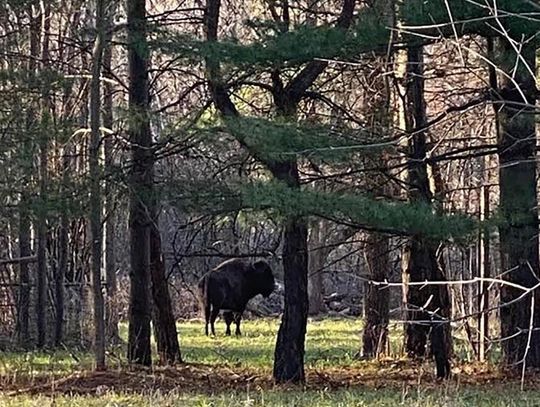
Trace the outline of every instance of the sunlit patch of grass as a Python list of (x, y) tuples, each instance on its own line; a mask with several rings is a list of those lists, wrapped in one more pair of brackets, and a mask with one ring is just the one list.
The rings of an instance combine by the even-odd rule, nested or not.
[[(361, 355), (363, 321), (360, 319), (342, 319), (333, 318), (311, 321), (308, 325), (306, 347), (306, 366), (314, 368), (343, 367), (360, 366), (362, 363), (359, 358), (360, 353)], [(394, 323), (390, 327), (391, 333), (389, 347), (390, 355), (398, 355), (401, 348), (401, 341), (397, 331), (399, 328)]]
[[(277, 333), (279, 326), (279, 319), (258, 319), (243, 321), (242, 329), (243, 335), (239, 337), (233, 336), (227, 337), (224, 333), (224, 325), (219, 319), (216, 323), (216, 336), (205, 336), (203, 332), (204, 324), (199, 321), (186, 322), (179, 325), (182, 352), (186, 361), (249, 367), (272, 368)], [(360, 340), (362, 325), (361, 320), (353, 319), (327, 319), (309, 321), (307, 330), (306, 349), (306, 367), (333, 367), (350, 365), (356, 361), (361, 344)]]
[(216, 324), (216, 336), (204, 336), (204, 324), (199, 321), (183, 322), (179, 326), (182, 354), (185, 362), (192, 362), (236, 366), (267, 367), (271, 366), (276, 335), (278, 327), (277, 320), (263, 319), (242, 322), (242, 336), (225, 336), (224, 324), (218, 320)]
[[(59, 406), (220, 406), (224, 407), (243, 406), (398, 406), (527, 406), (540, 405), (540, 392), (534, 391), (519, 392), (516, 382), (504, 386), (490, 387), (497, 375), (485, 377), (481, 384), (460, 388), (461, 379), (442, 384), (432, 381), (417, 380), (418, 374), (432, 375), (433, 365), (430, 361), (418, 368), (412, 367), (409, 360), (375, 361), (364, 361), (357, 357), (361, 348), (362, 319), (338, 318), (310, 320), (308, 324), (306, 347), (307, 389), (274, 387), (270, 378), (279, 319), (268, 319), (243, 320), (242, 337), (226, 336), (224, 323), (218, 319), (216, 326), (216, 336), (204, 336), (204, 323), (199, 320), (185, 321), (178, 324), (183, 360), (201, 371), (200, 387), (198, 378), (190, 387), (178, 385), (177, 378), (186, 378), (179, 367), (172, 370), (178, 375), (169, 379), (169, 388), (157, 383), (159, 371), (141, 373), (141, 381), (137, 375), (133, 386), (122, 386), (116, 377), (100, 390), (101, 379), (93, 379), (85, 388), (84, 396), (70, 394), (74, 389), (71, 383), (53, 398), (47, 390), (47, 395), (2, 396), (2, 386), (11, 391), (24, 389), (75, 373), (76, 378), (92, 369), (93, 357), (90, 351), (5, 352), (0, 354), (0, 407), (36, 406), (40, 407)], [(126, 371), (125, 346), (109, 350), (108, 363), (111, 370), (116, 369), (121, 378)], [(397, 358), (403, 352), (402, 325), (390, 324), (390, 355)], [(243, 379), (230, 385), (223, 378), (243, 371)], [(120, 330), (123, 340), (127, 339), (127, 327), (123, 323)], [(469, 384), (477, 379), (473, 370), (469, 375)], [(209, 387), (210, 378), (207, 374), (220, 386)], [(260, 381), (243, 380), (249, 377), (264, 378)], [(69, 382), (80, 387), (78, 378)], [(55, 384), (52, 394), (61, 390)]]
[[(280, 322), (278, 318), (243, 320), (242, 325), (243, 336), (225, 336), (225, 325), (220, 319), (216, 323), (216, 336), (204, 336), (204, 323), (199, 320), (182, 321), (178, 325), (180, 344), (184, 362), (226, 366), (233, 368), (253, 368), (268, 371), (272, 368), (276, 338)], [(307, 329), (305, 367), (318, 369), (337, 367), (365, 367), (365, 363), (359, 360), (363, 323), (360, 318), (326, 318), (309, 321)], [(30, 375), (45, 373), (66, 374), (70, 372), (91, 369), (93, 365), (93, 358), (90, 351), (59, 350), (42, 352), (0, 352), (0, 375), (15, 373)], [(394, 358), (403, 356), (403, 326), (391, 322), (390, 327), (389, 355)], [(114, 367), (126, 366), (124, 347), (108, 348), (108, 365)], [(127, 342), (127, 324), (120, 324), (120, 334), (123, 340)]]
[[(243, 335), (239, 337), (232, 336), (227, 338), (224, 333), (224, 325), (219, 319), (216, 323), (216, 336), (205, 336), (203, 332), (203, 323), (199, 321), (186, 322), (179, 325), (181, 344), (184, 359), (188, 362), (198, 362), (214, 364), (224, 364), (239, 367), (239, 366), (265, 368), (270, 369), (272, 365), (276, 339), (279, 323), (279, 319), (258, 319), (244, 321), (242, 329)], [(306, 367), (311, 368), (340, 367), (354, 366), (362, 364), (358, 357), (361, 346), (362, 321), (358, 319), (333, 319), (310, 320), (307, 328), (306, 351)], [(400, 354), (402, 348), (401, 327), (391, 324), (390, 354), (394, 356)]]
[(8, 352), (0, 352), (0, 375), (7, 375), (17, 373), (22, 374), (35, 375), (43, 373), (55, 373), (59, 374), (72, 372), (74, 370), (79, 369), (92, 368), (93, 362), (92, 355), (86, 351), (82, 352), (76, 351), (55, 350), (55, 351)]

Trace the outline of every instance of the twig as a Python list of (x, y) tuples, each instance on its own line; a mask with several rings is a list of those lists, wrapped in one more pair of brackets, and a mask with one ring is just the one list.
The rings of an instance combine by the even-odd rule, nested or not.
[(529, 329), (525, 351), (523, 358), (522, 365), (521, 384), (520, 388), (522, 392), (524, 389), (524, 384), (526, 367), (526, 363), (529, 350), (532, 337), (532, 334), (534, 326), (534, 320), (535, 298), (534, 291), (531, 297), (530, 320)]
[(6, 265), (20, 263), (29, 263), (36, 262), (37, 260), (37, 256), (28, 256), (24, 257), (9, 259), (4, 259), (0, 260), (0, 265)]

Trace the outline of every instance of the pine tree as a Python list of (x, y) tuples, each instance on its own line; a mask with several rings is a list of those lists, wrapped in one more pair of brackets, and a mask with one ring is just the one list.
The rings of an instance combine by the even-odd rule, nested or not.
[[(497, 48), (502, 72), (498, 86), (494, 91), (494, 107), (498, 115), (499, 131), (499, 153), (500, 205), (504, 221), (499, 227), (502, 271), (506, 280), (530, 289), (538, 284), (538, 280), (536, 270), (540, 269), (538, 233), (536, 139), (535, 109), (537, 96), (535, 81), (536, 63), (536, 46), (532, 44), (524, 44), (517, 55), (515, 47), (510, 42), (522, 37), (516, 32), (517, 37), (499, 39)], [(530, 367), (540, 367), (540, 334), (536, 331), (530, 332), (532, 313), (535, 313), (532, 322), (534, 328), (540, 325), (540, 304), (538, 300), (538, 289), (531, 292), (520, 301), (516, 302), (523, 292), (512, 287), (503, 285), (501, 289), (501, 336), (506, 339), (502, 342), (505, 361), (510, 365), (520, 365), (525, 364)]]
[(92, 283), (94, 327), (94, 339), (93, 343), (97, 370), (105, 370), (105, 309), (101, 280), (102, 250), (103, 234), (102, 221), (101, 170), (99, 161), (101, 146), (101, 79), (103, 56), (103, 51), (105, 47), (106, 33), (106, 24), (109, 5), (106, 0), (98, 0), (96, 4), (96, 29), (97, 33), (93, 50), (93, 63), (90, 96), (91, 137), (89, 149), (89, 164), (91, 184), (90, 199), (90, 212), (92, 255), (91, 275)]
[(152, 164), (151, 147), (152, 141), (149, 122), (148, 55), (147, 39), (146, 0), (134, 0), (128, 2), (128, 41), (130, 89), (129, 93), (130, 115), (130, 139), (132, 146), (133, 161), (130, 180), (130, 240), (131, 244), (130, 297), (128, 349), (127, 357), (130, 362), (144, 365), (151, 366), (150, 329), (151, 314), (150, 277), (150, 220), (147, 207), (151, 207), (152, 191)]

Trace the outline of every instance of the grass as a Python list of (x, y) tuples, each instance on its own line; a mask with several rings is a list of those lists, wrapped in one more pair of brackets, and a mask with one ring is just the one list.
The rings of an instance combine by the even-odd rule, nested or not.
[[(184, 361), (190, 363), (218, 364), (236, 368), (245, 367), (268, 369), (272, 367), (275, 343), (278, 327), (278, 321), (274, 319), (244, 320), (242, 327), (243, 336), (239, 337), (233, 336), (228, 337), (224, 335), (224, 325), (218, 320), (216, 324), (216, 336), (204, 336), (204, 324), (200, 321), (186, 321), (179, 324), (179, 330), (182, 354)], [(360, 347), (361, 320), (352, 319), (324, 319), (326, 320), (311, 321), (308, 326), (306, 346), (306, 366), (315, 368), (357, 366), (359, 362), (356, 357)], [(0, 374), (4, 375), (13, 372), (29, 374), (51, 373), (66, 374), (76, 370), (92, 368), (92, 355), (86, 351), (66, 350), (48, 352), (18, 352), (0, 353)], [(108, 364), (117, 367), (125, 364), (123, 349), (111, 349), (113, 357), (109, 357)], [(399, 339), (397, 334), (392, 336), (392, 353), (396, 354), (399, 349)], [(122, 338), (127, 338), (127, 325), (121, 325), (121, 334)]]
[[(200, 322), (190, 322), (182, 324), (181, 329), (182, 352), (187, 362), (200, 362), (212, 364), (225, 364), (237, 367), (247, 367), (270, 368), (273, 362), (273, 357), (278, 325), (275, 320), (246, 321), (243, 327), (243, 335), (239, 337), (224, 337), (224, 330), (220, 323), (216, 327), (216, 337), (201, 336), (202, 327)], [(360, 346), (359, 335), (361, 326), (358, 320), (326, 320), (310, 322), (308, 329), (306, 347), (306, 366), (311, 367), (338, 366), (353, 363)]]
[(539, 392), (511, 392), (487, 390), (442, 390), (426, 392), (422, 391), (400, 391), (380, 389), (367, 389), (369, 390), (303, 391), (279, 391), (265, 392), (259, 391), (231, 392), (211, 395), (175, 392), (164, 394), (157, 392), (149, 394), (120, 394), (108, 393), (98, 396), (60, 396), (55, 398), (40, 396), (0, 397), (0, 402), (3, 407), (35, 406), (44, 407), (78, 407), (130, 406), (145, 407), (159, 406), (164, 407), (172, 406), (229, 407), (253, 407), (282, 406), (309, 407), (313, 406), (324, 407), (387, 406), (391, 407), (400, 406), (441, 406), (450, 407), (473, 406), (483, 407), (514, 406), (538, 406), (540, 402)]
[[(89, 353), (61, 351), (54, 352), (0, 353), (0, 407), (36, 406), (40, 407), (57, 406), (216, 406), (409, 406), (540, 406), (540, 393), (538, 383), (532, 377), (527, 391), (519, 392), (519, 382), (502, 383), (503, 377), (488, 366), (469, 366), (456, 368), (466, 373), (447, 383), (438, 383), (433, 380), (432, 363), (414, 366), (408, 361), (396, 359), (379, 362), (360, 361), (356, 356), (360, 347), (361, 321), (352, 319), (327, 319), (309, 322), (306, 349), (306, 368), (308, 372), (308, 384), (306, 388), (273, 386), (270, 379), (278, 321), (271, 319), (245, 321), (242, 337), (225, 337), (223, 323), (217, 322), (217, 337), (206, 337), (203, 333), (203, 324), (199, 321), (187, 321), (179, 324), (183, 359), (190, 365), (183, 369), (156, 370), (151, 372), (129, 372), (122, 357), (123, 349), (114, 349), (109, 357), (109, 376), (91, 376), (92, 357)], [(397, 328), (392, 328), (390, 351), (395, 356), (400, 353), (401, 340)], [(10, 394), (24, 387), (27, 391), (17, 395)], [(35, 387), (46, 382), (48, 387)], [(50, 383), (58, 383), (53, 390)], [(222, 385), (216, 385), (215, 381), (222, 381)], [(57, 380), (64, 377), (70, 381)]]
[[(214, 364), (224, 364), (236, 367), (249, 367), (272, 368), (275, 344), (278, 327), (278, 321), (271, 319), (244, 321), (242, 328), (243, 335), (239, 337), (232, 336), (227, 338), (224, 334), (224, 326), (218, 322), (216, 326), (216, 337), (202, 335), (203, 329), (202, 323), (198, 321), (183, 322), (180, 327), (181, 335), (181, 347), (185, 361), (192, 362)], [(362, 321), (355, 319), (341, 319), (329, 318), (322, 320), (311, 320), (308, 325), (306, 347), (306, 367), (313, 368), (362, 366), (357, 357), (361, 346), (361, 337)], [(392, 331), (390, 347), (390, 355), (398, 355), (401, 351), (401, 339), (398, 326), (392, 326)]]

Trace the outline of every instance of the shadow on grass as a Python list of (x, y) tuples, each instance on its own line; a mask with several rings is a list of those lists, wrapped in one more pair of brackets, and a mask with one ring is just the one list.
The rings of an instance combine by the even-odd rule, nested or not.
[[(286, 386), (274, 386), (271, 375), (275, 342), (279, 320), (246, 320), (243, 337), (226, 337), (222, 333), (215, 337), (205, 337), (200, 320), (179, 323), (180, 342), (184, 360), (189, 363), (174, 367), (156, 367), (152, 369), (131, 369), (124, 359), (125, 349), (119, 348), (108, 353), (109, 371), (93, 373), (91, 353), (72, 353), (63, 351), (47, 353), (0, 353), (0, 395), (61, 395), (76, 394), (92, 396), (109, 393), (134, 395), (174, 392), (179, 393), (227, 394), (245, 392), (249, 389), (276, 394), (290, 389)], [(455, 375), (449, 382), (440, 382), (435, 379), (431, 360), (421, 365), (408, 360), (394, 359), (378, 361), (361, 361), (354, 357), (360, 347), (360, 322), (348, 320), (329, 320), (310, 323), (307, 336), (306, 353), (307, 383), (305, 387), (292, 387), (292, 391), (331, 392), (374, 393), (381, 389), (389, 389), (396, 398), (403, 392), (413, 392), (420, 389), (436, 390), (468, 386), (498, 389), (505, 382), (505, 389), (518, 389), (518, 379), (499, 371), (491, 365), (459, 365), (454, 368)], [(527, 374), (527, 388), (540, 388), (540, 378)], [(345, 402), (340, 405), (372, 405), (368, 404), (349, 404)], [(398, 338), (392, 329), (392, 340)]]
[[(340, 390), (371, 391), (379, 389), (389, 389), (395, 392), (422, 390), (481, 388), (500, 389), (502, 383), (508, 389), (519, 390), (519, 379), (488, 366), (464, 365), (449, 381), (443, 382), (437, 380), (432, 372), (423, 365), (404, 360), (398, 361), (389, 360), (380, 362), (366, 362), (354, 367), (350, 367), (315, 369), (311, 368), (306, 369), (307, 379), (305, 386), (276, 386), (272, 381), (270, 368), (232, 368), (215, 364), (185, 364), (173, 367), (158, 367), (151, 369), (110, 369), (105, 372), (84, 371), (76, 372), (66, 376), (35, 375), (4, 376), (0, 377), (1, 393), (5, 396), (30, 395), (97, 395), (107, 392), (126, 394), (149, 394), (157, 392), (165, 393), (169, 392), (214, 394), (230, 392), (244, 392), (249, 389), (257, 389), (261, 391), (305, 390), (314, 391), (336, 391)], [(527, 375), (526, 389), (539, 389), (540, 379), (533, 375)]]

